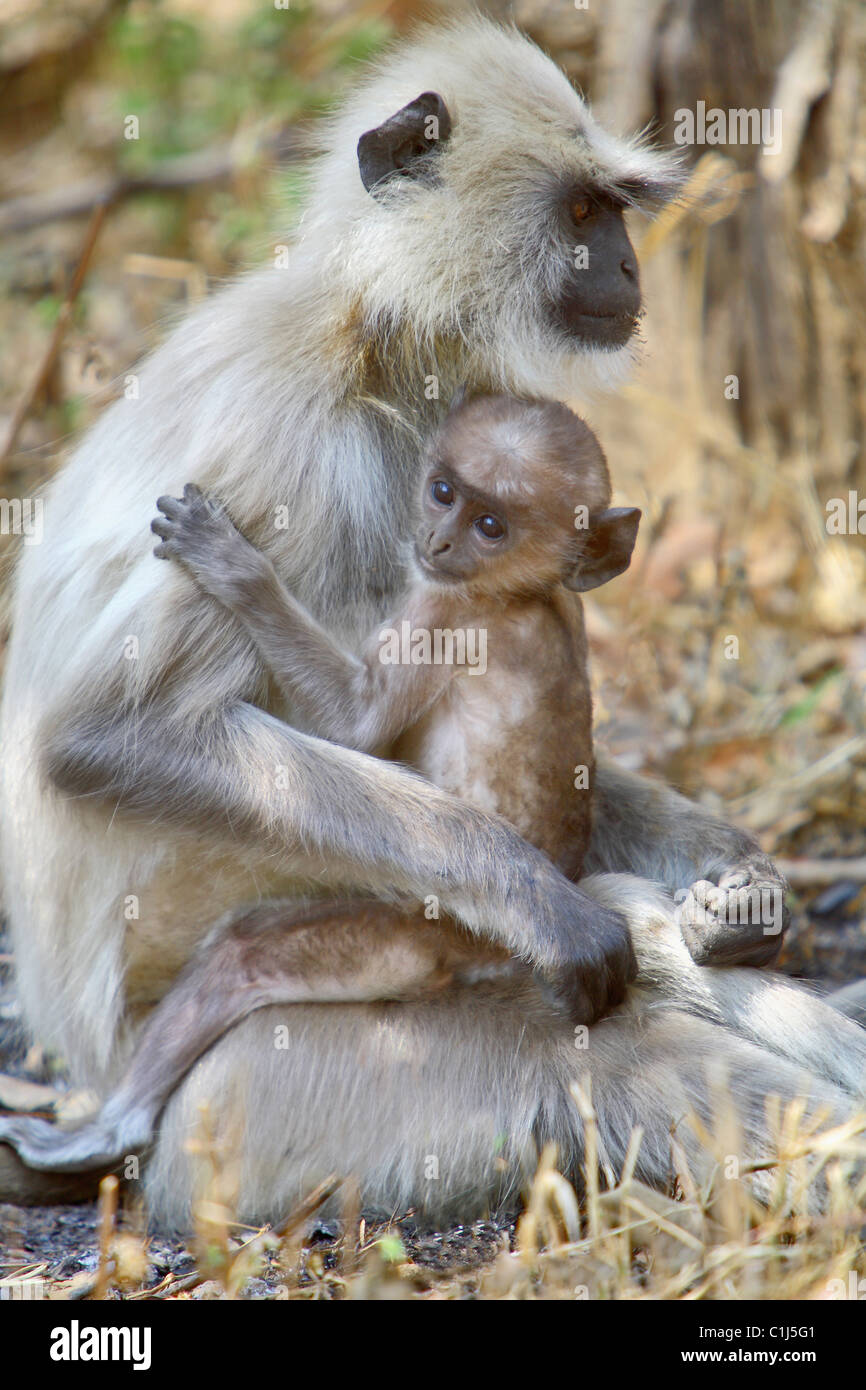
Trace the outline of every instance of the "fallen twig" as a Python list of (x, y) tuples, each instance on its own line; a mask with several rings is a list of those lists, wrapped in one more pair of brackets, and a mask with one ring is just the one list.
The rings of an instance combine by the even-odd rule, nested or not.
[(308, 142), (296, 131), (283, 129), (276, 132), (270, 130), (251, 146), (245, 144), (242, 155), (238, 141), (166, 160), (138, 175), (96, 175), (51, 192), (22, 196), (0, 203), (0, 235), (19, 232), (54, 221), (83, 214), (103, 205), (111, 206), (128, 197), (143, 192), (181, 192), (199, 185), (228, 180), (248, 165), (251, 158), (269, 157), (281, 162), (291, 162), (306, 157), (310, 151)]
[(866, 857), (846, 859), (798, 859), (794, 860), (780, 859), (775, 860), (777, 868), (792, 885), (804, 884), (808, 885), (831, 884), (845, 880), (866, 883)]
[(91, 257), (108, 210), (107, 204), (103, 204), (94, 210), (88, 228), (80, 258), (65, 298), (58, 314), (52, 335), (33, 383), (20, 401), (14, 412), (5, 443), (0, 454), (0, 471), (12, 452), (23, 424), (32, 406), (47, 382), (58, 355), (67, 325), (70, 319), (87, 271)]
[(301, 1201), (287, 1219), (280, 1225), (275, 1228), (275, 1235), (284, 1240), (289, 1238), (303, 1228), (315, 1213), (342, 1185), (343, 1179), (332, 1174), (321, 1182), (318, 1186)]

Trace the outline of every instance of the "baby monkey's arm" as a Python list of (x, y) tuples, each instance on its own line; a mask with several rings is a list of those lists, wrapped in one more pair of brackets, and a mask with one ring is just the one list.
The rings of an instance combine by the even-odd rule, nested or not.
[(367, 642), (363, 660), (344, 650), (286, 589), (269, 559), (240, 533), (222, 507), (188, 484), (181, 499), (161, 496), (156, 503), (162, 515), (153, 521), (151, 529), (162, 539), (154, 554), (178, 561), (204, 591), (222, 603), (242, 625), (290, 702), (302, 708), (319, 737), (366, 752), (381, 751), (416, 721), (439, 696), (454, 671), (444, 666), (382, 665), (375, 636)]

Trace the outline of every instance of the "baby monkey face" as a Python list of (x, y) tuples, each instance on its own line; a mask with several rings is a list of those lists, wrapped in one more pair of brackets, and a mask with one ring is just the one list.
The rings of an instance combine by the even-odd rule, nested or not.
[(610, 487), (604, 456), (595, 436), (581, 420), (559, 403), (499, 396), (458, 402), (432, 441), (420, 501), (421, 520), (416, 536), (415, 555), (420, 570), (429, 581), (503, 594), (552, 588), (575, 565), (585, 538), (576, 533), (578, 512), (597, 514), (610, 500)]
[(443, 463), (438, 463), (429, 470), (425, 479), (421, 501), (422, 519), (416, 539), (416, 559), (425, 577), (444, 583), (467, 583), (493, 568), (499, 570), (501, 561), (513, 549), (518, 538), (510, 525), (506, 507), (495, 497), (490, 497), (465, 482)]

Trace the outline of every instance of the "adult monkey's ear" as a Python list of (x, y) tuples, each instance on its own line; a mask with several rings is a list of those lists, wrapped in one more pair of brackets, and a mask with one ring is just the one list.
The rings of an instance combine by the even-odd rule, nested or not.
[(625, 571), (630, 563), (636, 539), (641, 513), (640, 509), (619, 507), (605, 510), (590, 521), (582, 554), (572, 570), (566, 575), (563, 582), (568, 589), (581, 592), (598, 587)]
[(362, 181), (366, 190), (371, 193), (394, 177), (415, 177), (424, 167), (422, 162), (446, 142), (451, 132), (451, 118), (443, 99), (436, 92), (424, 92), (378, 127), (362, 135), (357, 146), (358, 161)]

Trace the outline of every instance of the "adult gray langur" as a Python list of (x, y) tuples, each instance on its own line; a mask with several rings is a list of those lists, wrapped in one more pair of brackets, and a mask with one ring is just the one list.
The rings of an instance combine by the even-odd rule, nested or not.
[[(752, 840), (669, 791), (598, 761), (588, 879), (574, 886), (505, 822), (469, 807), (400, 767), (313, 737), (276, 687), (249, 637), (180, 571), (153, 561), (149, 525), (156, 497), (193, 484), (221, 501), (305, 608), (351, 651), (387, 611), (405, 583), (404, 549), (425, 441), (455, 389), (572, 397), (621, 373), (640, 311), (639, 274), (622, 211), (663, 198), (676, 181), (667, 157), (602, 131), (557, 68), (520, 34), (475, 18), (421, 33), (390, 56), (331, 123), (290, 257), (239, 281), (195, 312), (141, 368), (138, 398), (119, 401), (106, 412), (46, 494), (44, 544), (27, 549), (19, 569), (2, 717), (2, 861), (23, 1009), (33, 1033), (68, 1059), (74, 1080), (107, 1089), (129, 1060), (142, 1026), (217, 919), (263, 900), (366, 894), (421, 902), (433, 893), (466, 930), (502, 944), (560, 983), (584, 965), (594, 923), (605, 922), (608, 942), (630, 930), (640, 975), (624, 1006), (592, 1028), (584, 1050), (535, 978), (448, 990), (435, 999), (262, 1008), (224, 1036), (193, 1068), (166, 1108), (146, 1176), (155, 1217), (177, 1225), (189, 1220), (194, 1168), (183, 1146), (206, 1097), (218, 1129), (239, 1139), (239, 1215), (268, 1221), (327, 1171), (356, 1174), (366, 1206), (468, 1217), (519, 1186), (539, 1142), (555, 1139), (567, 1172), (580, 1160), (581, 1130), (569, 1084), (591, 1075), (604, 1163), (616, 1172), (636, 1123), (645, 1128), (637, 1172), (657, 1184), (670, 1175), (670, 1130), (690, 1108), (708, 1115), (707, 1064), (725, 1065), (750, 1155), (769, 1148), (764, 1096), (808, 1094), (839, 1117), (866, 1076), (866, 1034), (833, 1010), (772, 976), (694, 963), (764, 961), (769, 947), (760, 923), (730, 928), (725, 905), (750, 888), (782, 884)], [(685, 1129), (678, 1136), (698, 1173), (711, 1161)], [(592, 1018), (612, 1003), (601, 959)], [(683, 942), (670, 893), (684, 892)], [(15, 1122), (0, 1122), (0, 1136), (16, 1142)]]

